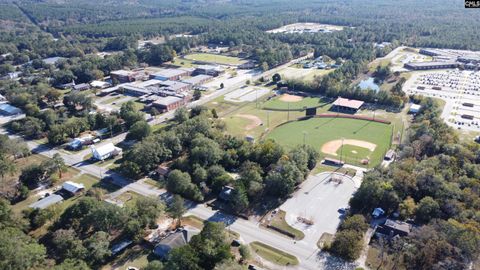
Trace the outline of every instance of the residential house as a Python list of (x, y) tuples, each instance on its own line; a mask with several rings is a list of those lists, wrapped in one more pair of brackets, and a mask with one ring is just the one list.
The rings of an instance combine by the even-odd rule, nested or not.
[(193, 236), (198, 234), (201, 232), (197, 229), (192, 227), (187, 226), (186, 228), (180, 229), (161, 240), (155, 247), (153, 253), (162, 259), (166, 259), (169, 253), (172, 249), (184, 246), (190, 241)]
[(412, 225), (408, 223), (402, 221), (387, 219), (383, 225), (379, 225), (376, 229), (375, 233), (377, 236), (381, 236), (391, 238), (398, 236), (403, 237), (407, 236), (411, 233), (412, 229)]
[(30, 208), (39, 209), (44, 209), (52, 205), (59, 203), (65, 199), (61, 196), (56, 194), (53, 194), (42, 199), (29, 205)]
[(97, 147), (92, 145), (91, 147), (92, 153), (93, 158), (100, 161), (116, 156), (122, 153), (122, 149), (114, 146), (113, 143), (107, 143), (107, 144)]
[(71, 181), (67, 181), (63, 183), (62, 188), (63, 190), (68, 192), (71, 195), (75, 195), (79, 193), (85, 189), (85, 187), (84, 185), (80, 183), (76, 183)]
[(73, 86), (73, 90), (78, 91), (83, 91), (88, 90), (90, 89), (90, 85), (86, 83), (81, 83), (83, 84), (78, 84)]
[(0, 105), (0, 115), (11, 116), (17, 115), (23, 113), (21, 109), (18, 108), (7, 103), (3, 103), (1, 104)]

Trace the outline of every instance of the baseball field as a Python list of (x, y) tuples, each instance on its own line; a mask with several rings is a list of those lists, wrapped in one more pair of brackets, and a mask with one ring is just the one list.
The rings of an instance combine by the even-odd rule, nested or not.
[(273, 139), (287, 148), (291, 148), (304, 142), (318, 150), (322, 157), (328, 157), (344, 161), (349, 164), (358, 165), (362, 165), (362, 161), (368, 160), (368, 167), (376, 166), (381, 163), (384, 155), (389, 148), (392, 134), (392, 125), (357, 119), (333, 118), (312, 118), (310, 119), (290, 122), (277, 127), (268, 134), (267, 137)]

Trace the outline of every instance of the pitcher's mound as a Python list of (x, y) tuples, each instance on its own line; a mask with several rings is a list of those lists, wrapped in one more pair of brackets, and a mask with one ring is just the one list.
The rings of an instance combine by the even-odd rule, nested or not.
[(302, 100), (303, 98), (303, 97), (295, 95), (285, 94), (284, 94), (280, 96), (279, 100), (286, 102), (298, 102)]

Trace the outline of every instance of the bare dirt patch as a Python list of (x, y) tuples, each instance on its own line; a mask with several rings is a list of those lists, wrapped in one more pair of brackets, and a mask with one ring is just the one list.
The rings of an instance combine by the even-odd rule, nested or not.
[(304, 99), (303, 98), (303, 97), (295, 95), (286, 94), (282, 94), (284, 95), (280, 96), (279, 100), (283, 101), (284, 102), (298, 102)]
[(253, 129), (261, 125), (262, 124), (262, 120), (258, 117), (254, 115), (242, 114), (238, 114), (235, 116), (242, 118), (250, 120), (251, 122), (249, 125), (245, 126), (245, 130), (248, 131)]
[[(337, 152), (338, 150), (342, 145), (342, 140), (334, 140), (326, 143), (322, 146), (321, 151), (326, 154), (331, 154), (329, 155), (337, 156)], [(373, 152), (377, 146), (377, 145), (372, 143), (360, 140), (345, 139), (347, 140), (343, 140), (343, 144), (346, 145), (351, 145), (359, 147), (366, 148)]]

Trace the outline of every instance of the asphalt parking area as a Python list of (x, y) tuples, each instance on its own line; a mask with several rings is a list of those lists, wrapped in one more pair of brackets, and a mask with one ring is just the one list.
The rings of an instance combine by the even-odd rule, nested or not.
[[(330, 181), (332, 173), (322, 173), (314, 176), (309, 176), (307, 180), (303, 183), (300, 190), (296, 191), (290, 199), (279, 207), (286, 212), (286, 222), (293, 227), (302, 231), (305, 235), (304, 240), (311, 246), (316, 246), (317, 242), (324, 232), (334, 234), (343, 216), (337, 211), (343, 207), (348, 207), (348, 203), (351, 197), (357, 188), (351, 178), (345, 176), (336, 178), (341, 178), (342, 182)], [(312, 221), (314, 225), (308, 225), (298, 220), (298, 217)]]

